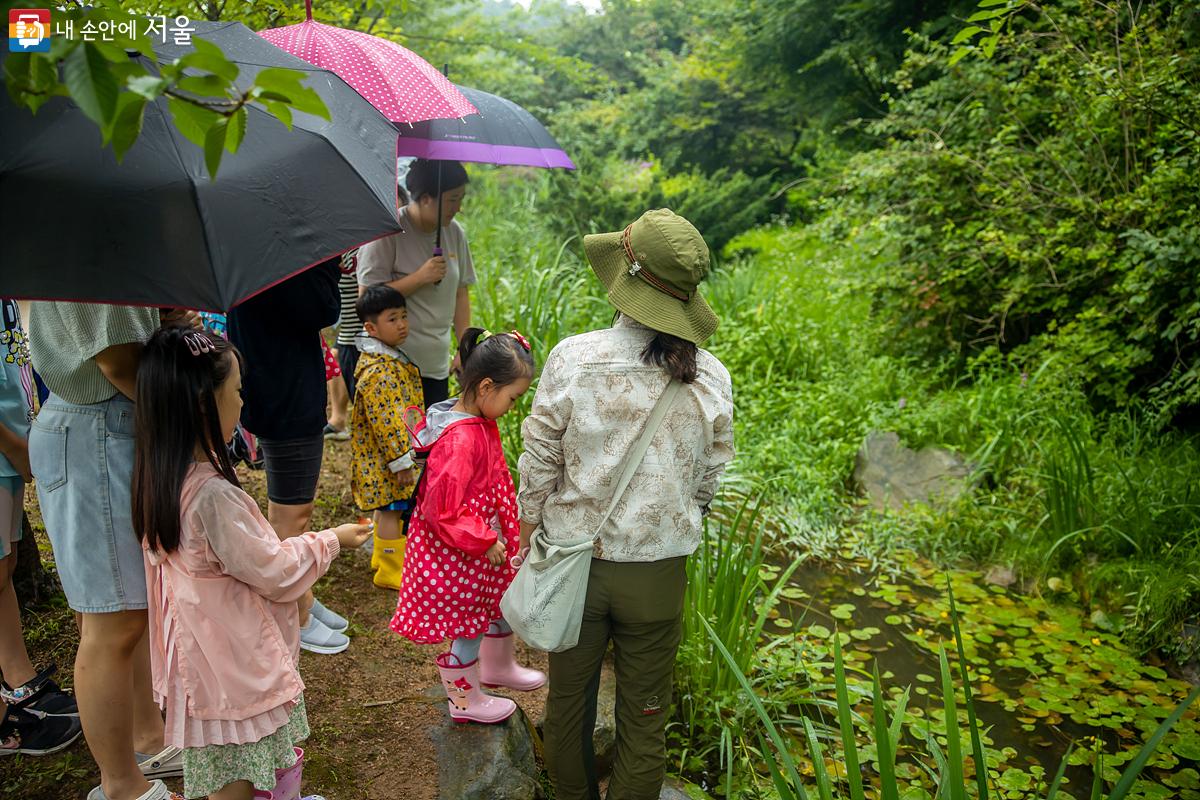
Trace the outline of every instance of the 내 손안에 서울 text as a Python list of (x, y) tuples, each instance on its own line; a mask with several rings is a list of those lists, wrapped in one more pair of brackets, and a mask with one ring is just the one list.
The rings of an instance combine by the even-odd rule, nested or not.
[(114, 41), (115, 37), (132, 38), (142, 35), (165, 43), (169, 40), (180, 46), (191, 44), (194, 27), (187, 16), (171, 18), (164, 15), (113, 20), (86, 20), (76, 29), (76, 20), (67, 18), (52, 21), (52, 11), (48, 9), (9, 9), (9, 52), (49, 52), (53, 35), (86, 41)]

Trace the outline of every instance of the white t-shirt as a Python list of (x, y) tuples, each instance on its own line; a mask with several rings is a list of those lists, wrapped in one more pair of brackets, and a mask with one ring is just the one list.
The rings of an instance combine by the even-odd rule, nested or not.
[[(418, 368), (424, 378), (443, 379), (449, 376), (450, 338), (458, 288), (476, 283), (476, 277), (465, 233), (457, 221), (451, 221), (442, 231), (442, 250), (447, 263), (446, 275), (440, 283), (424, 286), (406, 297), (409, 323), (408, 338), (400, 347)], [(357, 280), (360, 286), (391, 282), (417, 271), (432, 255), (435, 244), (435, 233), (422, 233), (408, 215), (407, 206), (400, 209), (399, 222), (404, 231), (369, 243), (358, 249)]]

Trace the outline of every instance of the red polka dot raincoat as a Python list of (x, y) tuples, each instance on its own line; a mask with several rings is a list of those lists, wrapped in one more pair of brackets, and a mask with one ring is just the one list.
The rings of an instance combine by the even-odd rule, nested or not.
[[(506, 463), (496, 422), (478, 416), (449, 423), (430, 451), (415, 511), (410, 522), (398, 607), (389, 627), (416, 643), (439, 643), (447, 639), (473, 638), (485, 632), (490, 621), (500, 618), (499, 601), (515, 575), (509, 561), (519, 547), (519, 521), (514, 485)], [(494, 567), (483, 554), (497, 541), (497, 526), (504, 537), (507, 553), (503, 565)]]

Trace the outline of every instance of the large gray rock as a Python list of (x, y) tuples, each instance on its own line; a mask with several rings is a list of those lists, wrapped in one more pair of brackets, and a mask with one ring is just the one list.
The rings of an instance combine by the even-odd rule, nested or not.
[(665, 781), (658, 800), (709, 800), (710, 796), (697, 786), (691, 783), (675, 778), (669, 778)]
[(916, 451), (904, 446), (895, 432), (874, 432), (869, 435), (857, 455), (853, 477), (854, 483), (876, 510), (892, 509), (897, 510), (914, 503), (928, 504), (953, 500), (971, 489), (971, 467), (959, 454), (944, 448), (926, 447)]
[(505, 722), (494, 725), (454, 722), (445, 709), (441, 721), (429, 734), (437, 749), (438, 769), (438, 796), (440, 800), (534, 800), (541, 796), (530, 724), (523, 711), (519, 709)]

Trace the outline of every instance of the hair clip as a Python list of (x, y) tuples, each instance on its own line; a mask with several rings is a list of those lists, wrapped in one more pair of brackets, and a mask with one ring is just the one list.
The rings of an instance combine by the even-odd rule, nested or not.
[(508, 333), (514, 337), (526, 352), (531, 352), (531, 346), (529, 341), (521, 333), (516, 330), (513, 330)]
[(476, 342), (480, 344), (495, 335), (491, 331), (484, 329), (479, 336)]
[(204, 353), (209, 353), (215, 351), (215, 346), (208, 336), (199, 332), (188, 332), (183, 335), (183, 340), (189, 350), (193, 356), (198, 356)]

